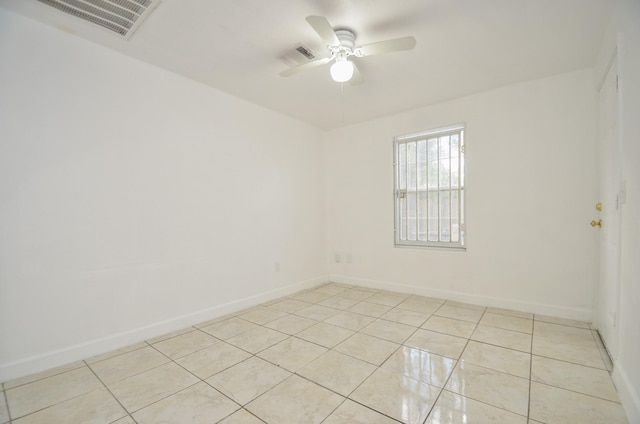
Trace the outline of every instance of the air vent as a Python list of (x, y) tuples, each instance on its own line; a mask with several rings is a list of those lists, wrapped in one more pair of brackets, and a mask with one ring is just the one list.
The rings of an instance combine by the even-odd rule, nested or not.
[(155, 7), (159, 4), (159, 0), (37, 0), (61, 11), (69, 14), (111, 31), (124, 39), (128, 39)]
[(311, 60), (315, 58), (315, 55), (307, 48), (303, 45), (301, 45), (294, 49), (304, 56), (309, 60)]
[(312, 60), (316, 58), (316, 56), (308, 47), (301, 43), (297, 43), (289, 49), (286, 50), (285, 53), (277, 58), (288, 67), (296, 66), (307, 63)]

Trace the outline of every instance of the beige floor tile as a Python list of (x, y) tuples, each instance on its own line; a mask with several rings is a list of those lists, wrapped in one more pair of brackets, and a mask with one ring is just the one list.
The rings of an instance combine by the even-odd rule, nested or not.
[(334, 296), (323, 301), (318, 304), (320, 305), (340, 310), (344, 310), (349, 308), (353, 306), (359, 302), (358, 300), (351, 299), (338, 296)]
[(450, 424), (463, 423), (486, 424), (527, 424), (527, 418), (523, 416), (468, 398), (459, 395), (445, 390), (440, 396), (437, 402), (426, 421), (425, 424)]
[(531, 382), (531, 391), (530, 418), (539, 421), (549, 424), (589, 423), (594, 424), (627, 424), (628, 420), (622, 407), (619, 403), (612, 402), (538, 383)]
[(244, 405), (278, 384), (287, 378), (291, 373), (257, 357), (253, 357), (221, 372), (206, 380), (212, 386), (241, 405)]
[(379, 304), (392, 307), (396, 306), (409, 297), (408, 295), (404, 295), (387, 293), (377, 293), (367, 299), (367, 302), (372, 303)]
[(268, 423), (295, 423), (316, 424), (321, 422), (336, 408), (344, 401), (343, 397), (296, 375), (292, 375), (285, 381), (247, 405), (249, 411)]
[(264, 424), (264, 422), (245, 410), (241, 409), (239, 410), (220, 422), (219, 424)]
[(550, 323), (535, 321), (533, 335), (536, 336), (540, 336), (563, 343), (582, 345), (590, 347), (594, 345), (595, 340), (590, 329), (586, 329)]
[(134, 420), (130, 416), (126, 416), (113, 422), (112, 424), (136, 424)]
[(443, 317), (466, 321), (476, 324), (480, 320), (483, 315), (484, 311), (482, 310), (471, 309), (463, 307), (456, 306), (452, 306), (448, 304), (444, 304), (433, 314), (435, 315)]
[(287, 315), (287, 313), (270, 308), (260, 306), (260, 307), (245, 313), (237, 315), (238, 317), (257, 324), (262, 325)]
[(533, 320), (497, 314), (486, 312), (480, 321), (480, 324), (483, 325), (500, 328), (532, 334), (533, 328)]
[(310, 303), (294, 299), (290, 299), (286, 298), (287, 299), (277, 301), (277, 302), (269, 304), (267, 307), (273, 309), (283, 312), (290, 313), (303, 309), (311, 305)]
[(467, 339), (435, 332), (428, 330), (418, 329), (404, 344), (408, 346), (428, 351), (429, 352), (456, 359), (460, 356), (467, 342)]
[(524, 378), (529, 379), (531, 363), (531, 354), (474, 341), (469, 341), (460, 359), (469, 363)]
[(70, 363), (63, 366), (47, 370), (9, 381), (4, 383), (4, 389), (6, 390), (30, 383), (40, 380), (67, 372), (73, 370), (80, 368), (85, 367), (85, 363), (82, 361), (75, 361), (77, 362)]
[(534, 354), (532, 361), (531, 380), (568, 390), (616, 402), (620, 402), (615, 387), (609, 374), (607, 371), (536, 356)]
[(281, 318), (275, 320), (266, 324), (265, 326), (272, 329), (291, 335), (297, 334), (299, 332), (316, 324), (317, 321), (299, 316), (295, 315), (288, 315)]
[(338, 314), (331, 317), (325, 320), (324, 322), (330, 324), (340, 327), (352, 330), (357, 331), (361, 329), (375, 320), (375, 318), (369, 316), (358, 314), (351, 312), (347, 311), (343, 311)]
[(176, 359), (213, 345), (220, 342), (219, 340), (204, 332), (197, 330), (181, 335), (153, 344), (153, 347), (172, 359)]
[(201, 379), (205, 379), (250, 357), (250, 354), (240, 349), (225, 342), (221, 342), (178, 359), (176, 362)]
[(416, 424), (424, 422), (439, 393), (440, 389), (402, 375), (379, 368), (360, 386), (354, 391), (350, 398), (361, 404), (404, 423)]
[(595, 340), (591, 346), (580, 344), (567, 343), (554, 338), (550, 338), (534, 335), (532, 349), (532, 353), (536, 355), (596, 368), (605, 369), (605, 366), (597, 346)]
[(526, 417), (528, 409), (529, 380), (471, 364), (460, 360), (445, 388), (455, 393)]
[(227, 342), (235, 346), (254, 354), (271, 346), (289, 337), (288, 335), (279, 332), (265, 327), (259, 327), (228, 339)]
[(181, 329), (168, 333), (164, 334), (154, 338), (146, 340), (146, 342), (150, 344), (154, 344), (159, 342), (165, 340), (181, 335), (191, 332), (196, 330), (195, 327), (188, 327), (186, 328)]
[(433, 315), (421, 327), (425, 329), (447, 334), (455, 336), (468, 338), (473, 332), (477, 324), (465, 321)]
[(372, 410), (350, 400), (346, 400), (343, 404), (338, 407), (322, 424), (393, 424), (397, 424), (397, 421), (391, 419)]
[(294, 312), (296, 316), (297, 315), (318, 321), (322, 321), (335, 315), (339, 313), (340, 310), (316, 304), (317, 305), (312, 305), (304, 309)]
[(5, 391), (11, 416), (14, 419), (92, 391), (100, 389), (104, 386), (87, 366), (79, 368), (16, 387)]
[(400, 347), (400, 345), (386, 340), (360, 333), (357, 333), (352, 336), (334, 348), (334, 350), (378, 366), (382, 364), (388, 357)]
[(327, 351), (328, 349), (313, 343), (293, 337), (291, 337), (259, 353), (258, 356), (276, 365), (292, 372), (295, 372)]
[(337, 295), (349, 289), (348, 287), (345, 287), (332, 284), (327, 284), (322, 286), (314, 288), (314, 291), (331, 295)]
[(355, 305), (348, 309), (348, 310), (352, 312), (377, 318), (386, 313), (392, 309), (392, 307), (384, 305), (367, 302), (363, 301)]
[[(118, 349), (99, 355), (90, 358), (84, 361), (90, 365), (97, 362), (103, 361), (110, 358), (126, 353), (134, 351), (148, 346), (148, 343), (143, 342), (132, 345), (126, 346), (122, 348)], [(82, 364), (81, 360), (78, 364)]]
[(232, 313), (230, 314), (222, 315), (194, 325), (193, 327), (199, 329), (220, 322), (225, 321), (234, 317), (236, 315)]
[(419, 296), (411, 296), (398, 305), (397, 307), (403, 309), (410, 310), (421, 313), (432, 314), (443, 305), (445, 301), (441, 299), (437, 299)]
[(404, 342), (409, 336), (415, 332), (416, 328), (414, 327), (389, 321), (379, 319), (374, 321), (359, 331), (362, 333), (370, 335), (400, 344)]
[(218, 322), (205, 327), (202, 327), (201, 330), (219, 339), (226, 340), (230, 338), (256, 328), (260, 327), (255, 324), (239, 318), (233, 317), (227, 320)]
[(327, 299), (332, 295), (315, 291), (304, 291), (290, 296), (290, 298), (310, 303), (317, 303)]
[(530, 313), (517, 311), (508, 309), (492, 307), (488, 307), (486, 312), (503, 315), (521, 318), (526, 319), (533, 319), (535, 314)]
[(332, 350), (322, 355), (299, 370), (297, 374), (302, 376), (326, 388), (345, 396), (347, 396), (369, 376), (376, 368), (376, 366)]
[(448, 300), (444, 303), (447, 305), (457, 307), (461, 307), (469, 309), (477, 310), (482, 311), (486, 310), (486, 307), (478, 305), (468, 303), (449, 300)]
[(562, 423), (628, 423), (598, 347), (597, 335), (588, 323), (503, 309), (332, 283), (328, 283), (199, 324), (65, 366), (0, 384), (0, 424), (9, 424), (9, 409), (16, 424), (71, 422), (122, 424), (176, 422), (219, 422), (224, 424), (293, 423), (382, 423), (456, 424), (463, 421), (473, 423), (557, 424)]
[(108, 424), (118, 419), (127, 416), (126, 412), (109, 392), (105, 389), (99, 389), (60, 403), (13, 421), (13, 423), (20, 424), (40, 424), (63, 423)]
[(382, 319), (416, 327), (420, 326), (429, 318), (430, 314), (403, 309), (396, 307), (390, 311), (380, 317)]
[(486, 343), (530, 353), (531, 351), (532, 339), (532, 335), (524, 333), (495, 327), (491, 327), (482, 325), (478, 325), (470, 339)]
[(151, 347), (147, 347), (119, 355), (90, 365), (93, 370), (105, 384), (110, 384), (115, 382), (157, 367), (170, 361), (166, 356)]
[(350, 330), (324, 323), (319, 323), (297, 334), (297, 337), (301, 338), (310, 342), (315, 343), (328, 348), (332, 348), (354, 334), (354, 332)]
[(411, 378), (431, 385), (437, 387), (443, 387), (454, 368), (456, 361), (452, 359), (407, 346), (403, 346), (392, 355), (381, 367), (396, 374), (401, 374)]
[(108, 385), (110, 390), (129, 412), (134, 412), (155, 402), (194, 384), (198, 381), (197, 378), (174, 363), (169, 363), (110, 385)]
[(567, 319), (543, 315), (535, 314), (535, 320), (544, 322), (557, 324), (582, 328), (588, 329), (591, 328), (589, 323), (581, 321)]
[(204, 382), (200, 382), (138, 411), (132, 415), (139, 424), (176, 423), (188, 422), (192, 424), (207, 424), (221, 420), (240, 408), (237, 404)]
[(350, 289), (341, 293), (340, 292), (341, 297), (362, 301), (372, 296), (376, 293), (373, 291), (363, 290), (355, 288), (354, 289)]

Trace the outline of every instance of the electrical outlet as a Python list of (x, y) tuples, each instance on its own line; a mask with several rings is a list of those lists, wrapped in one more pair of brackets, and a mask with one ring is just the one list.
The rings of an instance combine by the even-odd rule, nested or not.
[(278, 262), (274, 262), (274, 270), (275, 272), (279, 272), (280, 270), (280, 263)]
[(335, 256), (335, 261), (336, 263), (340, 263), (341, 261), (341, 255), (336, 253)]

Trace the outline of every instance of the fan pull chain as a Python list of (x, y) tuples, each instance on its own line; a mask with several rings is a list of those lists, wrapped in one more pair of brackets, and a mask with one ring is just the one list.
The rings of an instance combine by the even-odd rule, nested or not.
[(341, 97), (340, 95), (341, 101), (340, 100), (341, 107), (341, 124), (344, 124), (344, 82), (342, 82), (341, 84), (340, 82), (341, 92)]

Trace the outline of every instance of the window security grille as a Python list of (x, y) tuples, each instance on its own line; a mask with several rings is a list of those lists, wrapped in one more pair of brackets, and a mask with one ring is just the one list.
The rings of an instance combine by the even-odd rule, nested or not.
[(395, 244), (403, 246), (432, 246), (461, 248), (465, 247), (464, 196), (464, 126), (455, 126), (411, 135), (396, 137), (394, 141), (394, 154)]

